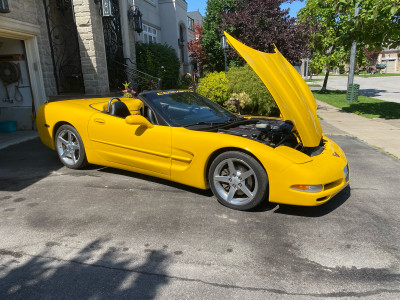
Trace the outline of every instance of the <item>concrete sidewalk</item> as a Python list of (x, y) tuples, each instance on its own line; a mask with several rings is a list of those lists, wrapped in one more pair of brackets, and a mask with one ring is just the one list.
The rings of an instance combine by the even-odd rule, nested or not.
[(0, 132), (0, 150), (19, 143), (34, 139), (38, 137), (39, 137), (38, 133), (39, 132), (31, 130), (33, 131), (26, 131), (6, 132)]
[(370, 145), (389, 153), (400, 159), (400, 120), (368, 119), (352, 113), (345, 112), (333, 106), (317, 100), (318, 107), (317, 112), (318, 116), (322, 119), (321, 123), (323, 128), (324, 134), (346, 134), (356, 137)]

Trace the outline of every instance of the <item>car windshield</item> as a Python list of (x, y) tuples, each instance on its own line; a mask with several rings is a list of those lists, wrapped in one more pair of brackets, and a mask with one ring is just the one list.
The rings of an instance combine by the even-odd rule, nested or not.
[(151, 102), (158, 112), (170, 125), (175, 126), (204, 125), (214, 126), (214, 124), (223, 123), (236, 118), (236, 116), (208, 99), (191, 91), (183, 90), (185, 91), (168, 91), (147, 93), (143, 95), (147, 100)]

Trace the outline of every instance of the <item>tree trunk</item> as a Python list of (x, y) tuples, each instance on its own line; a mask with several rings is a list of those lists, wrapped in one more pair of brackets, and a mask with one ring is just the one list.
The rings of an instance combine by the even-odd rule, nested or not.
[(326, 90), (329, 74), (330, 71), (328, 67), (327, 69), (324, 80), (323, 85), (321, 89), (322, 91)]

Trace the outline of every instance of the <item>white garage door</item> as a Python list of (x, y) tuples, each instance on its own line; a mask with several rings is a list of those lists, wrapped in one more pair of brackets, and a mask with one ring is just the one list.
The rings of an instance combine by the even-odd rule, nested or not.
[(386, 62), (387, 66), (386, 71), (388, 73), (395, 73), (396, 71), (396, 60), (387, 60)]

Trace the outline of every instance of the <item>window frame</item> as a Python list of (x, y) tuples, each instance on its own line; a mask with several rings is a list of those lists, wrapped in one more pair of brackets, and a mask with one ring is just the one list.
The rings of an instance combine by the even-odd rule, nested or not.
[(151, 43), (149, 42), (157, 43), (158, 41), (158, 29), (150, 25), (144, 24), (143, 25), (143, 41), (146, 43)]

